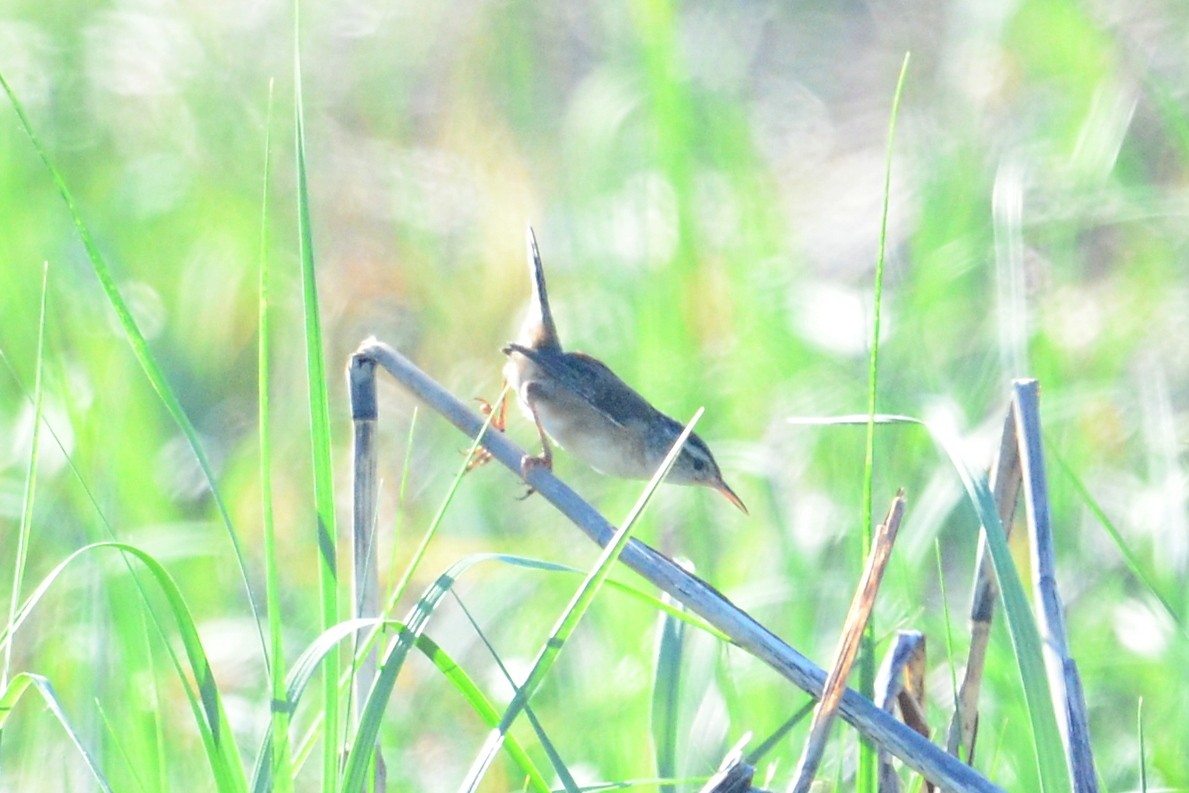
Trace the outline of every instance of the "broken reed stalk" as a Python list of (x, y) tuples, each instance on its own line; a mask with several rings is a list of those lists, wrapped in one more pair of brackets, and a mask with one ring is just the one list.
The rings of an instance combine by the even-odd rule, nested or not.
[[(1013, 380), (1012, 402), (1005, 418), (999, 450), (990, 474), (990, 484), (1005, 533), (1009, 536), (1022, 487), (1032, 556), (1033, 588), (1037, 601), (1035, 610), (1054, 709), (1064, 745), (1066, 759), (1075, 793), (1096, 793), (1098, 788), (1089, 738), (1084, 694), (1076, 665), (1069, 653), (1062, 604), (1057, 588), (1039, 412), (1039, 383), (1034, 379)], [(970, 653), (947, 738), (947, 751), (970, 763), (977, 734), (979, 694), (991, 622), (999, 591), (985, 536), (981, 536), (979, 546), (975, 588), (971, 608), (971, 642)]]
[[(995, 605), (999, 598), (999, 589), (985, 534), (980, 531), (974, 587), (970, 612), (971, 643), (966, 667), (957, 697), (955, 710), (947, 736), (947, 752), (967, 762), (972, 762), (978, 722), (978, 703)], [(1014, 411), (1010, 407), (1005, 418), (999, 447), (989, 475), (989, 486), (996, 502), (998, 514), (1006, 536), (1010, 536), (1021, 480), (1019, 451), (1015, 438)]]
[(1030, 533), (1033, 583), (1038, 628), (1041, 634), (1043, 655), (1058, 727), (1061, 732), (1074, 791), (1078, 793), (1097, 793), (1098, 786), (1090, 743), (1084, 694), (1076, 664), (1069, 652), (1063, 605), (1057, 588), (1054, 547), (1048, 497), (1039, 411), (1039, 386), (1035, 380), (1013, 382), (1012, 411), (1021, 463), (1025, 513)]
[[(353, 465), (353, 522), (352, 545), (353, 559), (352, 596), (353, 618), (374, 618), (380, 616), (376, 531), (378, 492), (376, 434), (378, 414), (373, 361), (366, 361), (357, 366), (351, 366), (348, 371), (354, 432)], [(361, 660), (354, 676), (354, 719), (358, 722), (361, 710), (377, 674), (377, 649), (374, 645)], [(378, 744), (374, 752), (375, 764), (374, 776), (375, 789), (383, 791), (387, 775)], [(353, 657), (359, 658), (360, 644), (366, 639), (357, 633)]]
[(842, 694), (859, 649), (860, 641), (873, 609), (877, 595), (906, 506), (902, 488), (894, 498), (885, 521), (877, 528), (875, 539), (862, 577), (847, 615), (831, 671), (826, 681), (820, 702), (817, 707), (796, 773), (792, 793), (808, 793), (823, 755)]
[(751, 732), (747, 733), (728, 751), (715, 774), (704, 784), (698, 793), (752, 793), (755, 789), (752, 785), (755, 769), (747, 760), (742, 752), (751, 738)]
[[(710, 586), (647, 545), (633, 538), (622, 552), (620, 561), (726, 634), (733, 641), (811, 695), (821, 696), (825, 673)], [(846, 690), (839, 703), (840, 715), (878, 746), (896, 756), (923, 776), (953, 791), (1001, 791), (999, 787), (926, 740), (852, 690)], [(370, 338), (353, 354), (350, 363), (352, 385), (372, 375), (371, 361), (383, 367), (406, 389), (473, 439), (482, 431), (483, 421), (470, 409), (393, 348)], [(546, 469), (537, 466), (529, 471), (526, 482), (601, 546), (606, 546), (615, 529), (590, 505)], [(519, 476), (524, 452), (499, 432), (488, 431), (482, 442), (496, 459)]]
[[(902, 630), (897, 632), (896, 640), (886, 654), (876, 679), (876, 703), (891, 714), (898, 705), (903, 722), (923, 736), (928, 736), (930, 732), (925, 715), (925, 676), (927, 664), (925, 635), (918, 631)], [(878, 790), (882, 793), (898, 793), (902, 786), (889, 754), (880, 749), (878, 756), (879, 774)], [(936, 788), (926, 779), (925, 789), (930, 793)]]

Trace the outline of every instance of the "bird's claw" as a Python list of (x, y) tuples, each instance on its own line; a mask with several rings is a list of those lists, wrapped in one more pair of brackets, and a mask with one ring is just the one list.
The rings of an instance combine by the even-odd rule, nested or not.
[[(526, 480), (533, 469), (541, 468), (550, 471), (552, 470), (552, 457), (549, 453), (540, 455), (525, 455), (521, 460), (521, 476)], [(525, 493), (518, 497), (518, 500), (525, 500), (536, 492), (536, 489), (530, 484)]]
[[(505, 428), (505, 403), (501, 402), (498, 409), (487, 400), (481, 397), (474, 397), (475, 401), (479, 403), (480, 411), (485, 417), (494, 415), (490, 424), (492, 428), (502, 432)], [(466, 471), (469, 472), (481, 467), (493, 459), (492, 453), (483, 446), (479, 446), (475, 450), (467, 464)]]

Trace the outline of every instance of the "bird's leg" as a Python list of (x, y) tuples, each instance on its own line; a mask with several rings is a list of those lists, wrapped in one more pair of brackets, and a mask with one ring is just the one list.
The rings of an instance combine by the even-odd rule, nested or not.
[[(526, 392), (529, 398), (528, 403), (542, 443), (542, 453), (538, 455), (525, 455), (521, 461), (521, 471), (522, 477), (527, 478), (532, 469), (543, 466), (546, 470), (552, 471), (552, 448), (548, 437), (541, 423), (540, 418), (532, 399), (534, 391), (532, 383), (526, 385)], [(527, 491), (521, 496), (520, 500), (528, 499), (536, 490), (530, 485)]]
[(522, 475), (526, 475), (532, 468), (543, 467), (547, 470), (552, 471), (552, 451), (549, 439), (541, 423), (538, 413), (534, 406), (532, 410), (534, 422), (539, 434), (542, 444), (542, 454), (535, 456), (526, 455), (521, 462)]
[[(486, 399), (479, 397), (474, 398), (480, 403), (480, 412), (485, 416), (491, 416), (494, 411), (495, 413), (489, 426), (503, 433), (505, 429), (506, 420), (507, 398), (506, 392), (499, 402), (497, 407), (493, 407)], [(484, 446), (478, 446), (467, 465), (467, 473), (484, 465), (492, 459), (491, 453)]]

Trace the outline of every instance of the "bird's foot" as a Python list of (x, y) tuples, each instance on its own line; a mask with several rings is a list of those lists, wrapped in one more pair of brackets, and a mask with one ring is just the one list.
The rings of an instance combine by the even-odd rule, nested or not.
[[(487, 400), (480, 397), (474, 397), (480, 406), (480, 411), (485, 417), (494, 415), (489, 426), (498, 431), (504, 431), (506, 418), (506, 401), (500, 401), (498, 409)], [(483, 446), (479, 446), (475, 450), (467, 464), (466, 471), (469, 472), (481, 467), (491, 461), (493, 457), (490, 451)]]
[[(525, 455), (521, 460), (521, 474), (525, 481), (534, 469), (543, 468), (552, 472), (552, 456), (548, 450), (540, 455)], [(535, 492), (535, 488), (530, 485), (525, 493), (520, 496), (518, 500), (525, 500)]]

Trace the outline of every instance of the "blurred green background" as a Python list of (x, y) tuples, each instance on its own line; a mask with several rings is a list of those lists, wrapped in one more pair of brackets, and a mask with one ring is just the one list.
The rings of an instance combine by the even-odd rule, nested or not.
[[(341, 530), (348, 526), (350, 425), (341, 366), (368, 334), (392, 343), (462, 398), (498, 395), (502, 355), (528, 300), (523, 226), (535, 225), (563, 343), (597, 355), (678, 420), (706, 406), (699, 429), (752, 514), (746, 519), (713, 493), (665, 487), (640, 530), (644, 540), (691, 560), (698, 572), (818, 663), (827, 662), (858, 574), (863, 430), (789, 425), (788, 417), (863, 412), (890, 103), (904, 52), (912, 53), (893, 156), (879, 410), (921, 416), (964, 437), (971, 461), (989, 463), (1015, 376), (1041, 380), (1062, 591), (1088, 701), (1099, 772), (1109, 791), (1139, 785), (1138, 702), (1143, 697), (1150, 784), (1189, 786), (1185, 569), (1189, 566), (1185, 470), (1189, 373), (1188, 14), (1183, 2), (847, 2), (376, 3), (347, 0), (302, 6), (301, 57), (314, 240), (332, 400)], [(0, 70), (22, 101), (209, 453), (261, 588), (256, 367), (257, 281), (269, 84), (275, 85), (268, 255), (274, 274), (274, 476), (289, 647), (296, 653), (318, 634), (316, 553), (300, 311), (293, 141), (293, 6), (271, 0), (92, 3), (8, 1), (0, 11)], [(268, 711), (263, 665), (241, 585), (200, 471), (121, 335), (54, 184), (6, 102), (0, 103), (0, 349), (11, 366), (0, 373), (0, 548), (15, 548), (29, 447), (42, 262), (49, 262), (45, 416), (78, 472), (44, 439), (25, 592), (68, 553), (113, 531), (166, 561), (198, 619), (246, 755), (257, 745)], [(63, 578), (16, 639), (14, 669), (46, 674), (121, 789), (203, 789), (210, 779), (188, 715), (122, 565), (98, 555)], [(961, 666), (977, 525), (955, 474), (922, 431), (889, 426), (876, 437), (876, 511), (903, 485), (910, 508), (878, 611), (878, 637), (907, 626), (929, 634), (931, 724), (940, 732), (951, 709), (951, 665)], [(534, 704), (580, 782), (652, 777), (648, 717), (656, 611), (607, 592)], [(680, 770), (704, 777), (745, 730), (765, 737), (806, 699), (748, 656), (697, 636), (684, 663)], [(469, 552), (503, 551), (589, 567), (596, 551), (539, 498), (518, 503), (519, 481), (493, 465), (467, 477), (422, 570), (426, 581)], [(412, 400), (387, 383), (381, 388), (383, 577), (391, 584), (459, 466), (466, 441), (433, 416), (420, 415), (408, 447)], [(395, 790), (454, 790), (486, 731), (427, 663), (402, 672), (383, 736)], [(489, 564), (468, 574), (459, 591), (508, 664), (528, 663), (577, 581)], [(976, 765), (1007, 789), (1035, 790), (1035, 772), (1011, 649), (997, 624)], [(86, 772), (53, 718), (28, 703), (11, 718), (0, 745), (0, 790), (75, 788)], [(508, 690), (459, 608), (438, 614), (429, 632), (501, 701)], [(640, 488), (593, 473), (561, 454), (556, 470), (616, 522)], [(1172, 608), (1160, 607), (1071, 484), (1074, 476), (1094, 495)], [(762, 769), (784, 785), (805, 735), (795, 729)], [(826, 779), (850, 774), (854, 742), (839, 728)], [(520, 782), (499, 760), (484, 789), (518, 789)], [(164, 736), (170, 758), (145, 759), (154, 736)], [(536, 433), (516, 415), (510, 432), (527, 445)], [(411, 464), (404, 503), (397, 493), (406, 451)], [(958, 654), (946, 659), (947, 619)]]

